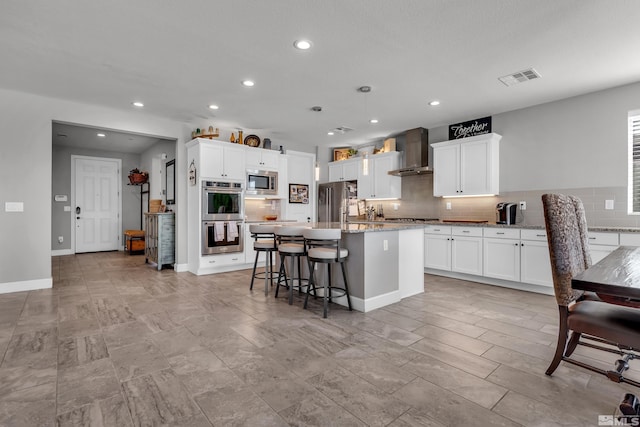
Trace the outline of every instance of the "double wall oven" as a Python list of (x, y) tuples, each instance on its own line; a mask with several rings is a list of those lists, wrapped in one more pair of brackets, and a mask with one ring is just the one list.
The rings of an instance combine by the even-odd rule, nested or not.
[(202, 186), (202, 255), (238, 252), (243, 251), (244, 227), (243, 182), (227, 182), (203, 181)]

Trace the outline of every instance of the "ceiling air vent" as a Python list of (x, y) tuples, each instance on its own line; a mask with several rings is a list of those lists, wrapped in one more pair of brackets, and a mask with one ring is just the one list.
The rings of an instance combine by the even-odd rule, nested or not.
[(521, 71), (508, 75), (499, 78), (500, 81), (507, 86), (511, 86), (531, 80), (537, 79), (541, 77), (539, 73), (535, 69), (531, 68), (526, 70)]
[(348, 132), (353, 131), (353, 129), (345, 126), (341, 126), (334, 129), (333, 128), (333, 132), (341, 134), (344, 134)]

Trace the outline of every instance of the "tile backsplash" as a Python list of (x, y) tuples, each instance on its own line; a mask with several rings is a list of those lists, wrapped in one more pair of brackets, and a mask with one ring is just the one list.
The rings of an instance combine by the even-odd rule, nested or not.
[(245, 199), (245, 216), (247, 221), (264, 221), (266, 215), (276, 215), (278, 219), (282, 219), (281, 214), (281, 199)]
[[(408, 217), (471, 220), (486, 220), (494, 223), (496, 219), (495, 207), (498, 202), (526, 202), (527, 207), (526, 211), (517, 211), (516, 223), (524, 225), (544, 225), (541, 196), (546, 193), (558, 193), (575, 195), (581, 199), (584, 205), (589, 226), (605, 226), (640, 227), (640, 215), (627, 215), (627, 187), (574, 188), (537, 190), (510, 192), (502, 192), (499, 196), (459, 198), (442, 198), (433, 196), (433, 174), (402, 177), (402, 199), (392, 201), (371, 201), (370, 205), (375, 207), (382, 204), (386, 218)], [(614, 210), (605, 210), (605, 200), (614, 200)], [(447, 202), (451, 203), (451, 210), (446, 209)]]

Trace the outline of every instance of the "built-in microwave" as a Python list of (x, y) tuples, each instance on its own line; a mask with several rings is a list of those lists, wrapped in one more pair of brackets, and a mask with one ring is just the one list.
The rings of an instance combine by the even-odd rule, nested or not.
[(227, 182), (203, 181), (202, 186), (202, 221), (216, 221), (233, 220), (235, 221), (244, 220), (243, 193), (243, 186), (241, 182)]
[(278, 171), (251, 170), (247, 170), (246, 194), (253, 195), (278, 195)]

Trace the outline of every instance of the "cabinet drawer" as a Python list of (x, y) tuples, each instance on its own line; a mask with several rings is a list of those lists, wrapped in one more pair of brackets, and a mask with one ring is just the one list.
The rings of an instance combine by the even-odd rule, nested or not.
[(501, 238), (516, 239), (520, 239), (520, 229), (500, 228), (484, 228), (484, 237)]
[(640, 233), (621, 233), (620, 236), (620, 245), (623, 246), (640, 246)]
[(618, 245), (619, 243), (618, 237), (619, 239), (618, 233), (594, 232), (588, 232), (588, 238), (589, 244), (604, 245)]
[(528, 229), (522, 229), (521, 232), (521, 239), (523, 240), (542, 241), (547, 241), (546, 230), (542, 229), (538, 230)]
[(455, 227), (455, 226), (451, 228), (451, 234), (455, 236), (483, 237), (482, 227)]
[(433, 234), (450, 235), (451, 233), (452, 227), (450, 226), (430, 225), (426, 225), (424, 230), (425, 234)]

